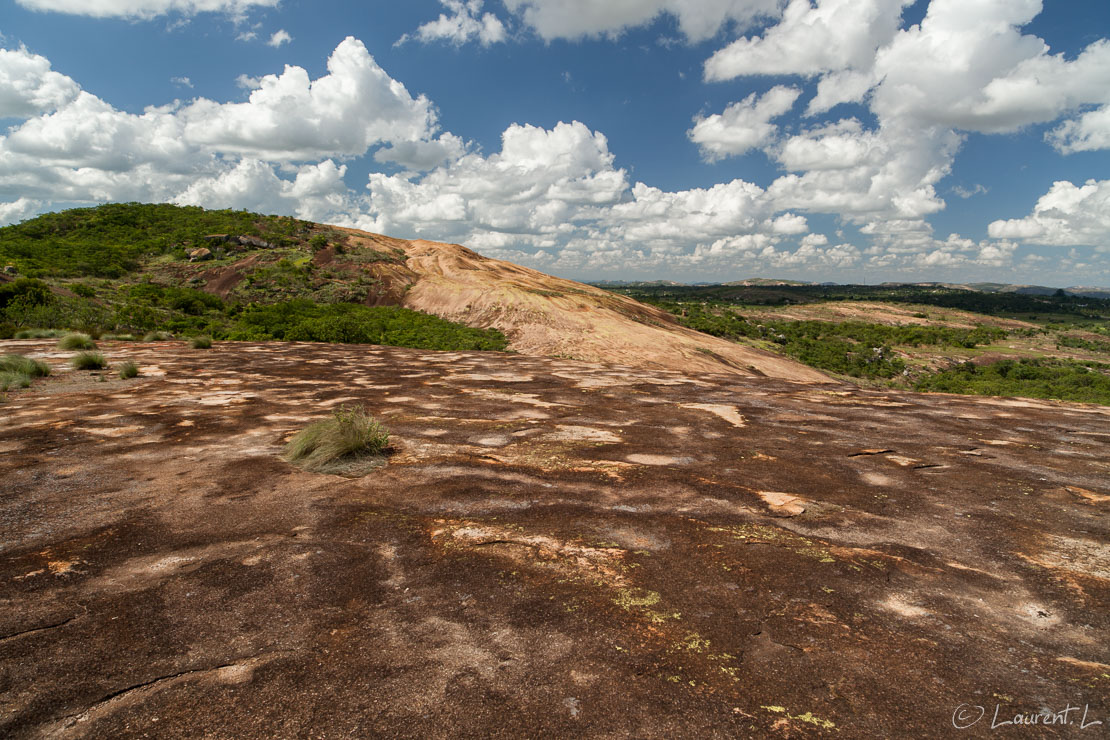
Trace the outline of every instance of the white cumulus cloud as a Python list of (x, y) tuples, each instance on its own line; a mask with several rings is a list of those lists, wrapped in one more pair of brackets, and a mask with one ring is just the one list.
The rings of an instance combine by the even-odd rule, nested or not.
[(777, 134), (777, 126), (769, 122), (790, 111), (801, 93), (799, 89), (779, 85), (759, 97), (754, 92), (742, 101), (729, 105), (723, 113), (695, 119), (695, 126), (687, 133), (690, 140), (697, 144), (705, 160), (714, 161), (727, 156), (735, 156), (769, 143)]
[(546, 40), (618, 35), (628, 29), (648, 24), (663, 13), (675, 18), (682, 33), (690, 40), (697, 41), (711, 37), (729, 23), (747, 24), (759, 17), (778, 13), (779, 0), (608, 0), (602, 3), (595, 0), (504, 0), (506, 7), (516, 14), (542, 38)]
[(23, 197), (11, 202), (0, 202), (0, 226), (17, 223), (37, 213), (43, 204), (40, 202)]
[(412, 34), (406, 34), (397, 41), (397, 46), (411, 39), (415, 39), (425, 43), (436, 41), (447, 41), (458, 46), (476, 39), (483, 47), (505, 41), (507, 33), (503, 22), (492, 13), (480, 14), (484, 0), (439, 0), (450, 11), (452, 15), (440, 14), (436, 20), (423, 24)]
[(284, 29), (280, 29), (272, 34), (266, 45), (277, 48), (292, 41), (292, 36)]
[(1051, 53), (1042, 39), (1019, 30), (1040, 12), (1040, 0), (977, 0), (974, 4), (957, 0), (933, 0), (922, 23), (900, 32), (893, 41), (876, 55), (875, 74), (881, 81), (872, 93), (872, 108), (883, 120), (902, 119), (921, 125), (941, 125), (963, 130), (992, 133), (1013, 131), (1030, 124), (1051, 121), (1084, 104), (1110, 102), (1110, 42), (1103, 40), (1089, 45), (1073, 61)]
[(1110, 105), (1106, 105), (1096, 110), (1090, 111), (1075, 119), (1066, 121), (1046, 135), (1046, 139), (1056, 148), (1065, 154), (1106, 149), (1110, 149)]
[(338, 165), (329, 159), (319, 163), (300, 167), (292, 180), (279, 177), (272, 164), (254, 159), (243, 159), (235, 167), (195, 181), (173, 199), (177, 204), (217, 208), (235, 207), (265, 213), (292, 214), (302, 219), (332, 223), (349, 219), (349, 215), (358, 205), (343, 180), (346, 170), (346, 165)]
[(11, 117), (25, 117), (53, 110), (73, 100), (81, 89), (71, 78), (52, 70), (50, 61), (21, 47), (17, 49), (0, 49), (0, 119)]
[(23, 203), (172, 200), (216, 206), (255, 207), (313, 217), (326, 215), (346, 218), (361, 202), (342, 184), (346, 169), (334, 159), (363, 155), (371, 148), (388, 142), (393, 150), (414, 144), (393, 159), (424, 159), (426, 168), (461, 155), (466, 145), (449, 134), (436, 135), (435, 113), (426, 98), (412, 96), (376, 64), (360, 41), (348, 38), (337, 47), (328, 62), (328, 74), (313, 81), (300, 67), (287, 67), (283, 73), (242, 82), (254, 90), (247, 103), (220, 103), (206, 99), (148, 108), (138, 114), (121, 111), (50, 69), (49, 61), (21, 50), (0, 55), (7, 82), (2, 94), (22, 121), (0, 136), (0, 202)]
[(16, 0), (18, 4), (31, 10), (56, 12), (95, 17), (117, 17), (147, 19), (172, 13), (192, 15), (202, 12), (224, 13), (239, 16), (254, 7), (276, 7), (281, 0)]
[(989, 226), (989, 235), (994, 238), (1016, 240), (1034, 244), (1061, 246), (1094, 246), (1100, 251), (1110, 251), (1110, 180), (1097, 181), (1092, 179), (1079, 187), (1068, 181), (1056, 181), (1047, 193), (1038, 199), (1030, 215), (1020, 219), (994, 221)]
[(746, 75), (772, 75), (795, 74), (808, 76), (831, 71), (869, 68), (873, 62), (876, 51), (891, 40), (898, 29), (903, 8), (915, 0), (818, 0), (814, 6), (809, 0), (791, 0), (782, 15), (780, 22), (766, 30), (763, 35), (738, 39), (713, 55), (705, 64), (705, 78), (711, 81), (727, 80)]
[(359, 156), (376, 143), (425, 139), (434, 131), (436, 116), (429, 101), (424, 96), (412, 97), (403, 85), (390, 77), (375, 61), (361, 41), (349, 37), (339, 44), (327, 61), (328, 74), (312, 81), (304, 68), (287, 65), (283, 74), (263, 76), (246, 103), (218, 103), (201, 97), (181, 112), (188, 141), (219, 151), (267, 159), (287, 161), (319, 159), (334, 156)]

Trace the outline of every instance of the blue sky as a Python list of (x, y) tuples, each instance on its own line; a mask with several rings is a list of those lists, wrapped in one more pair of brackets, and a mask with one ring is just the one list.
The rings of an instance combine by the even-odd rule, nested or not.
[(405, 237), (460, 242), (487, 254), (577, 279), (731, 280), (760, 275), (836, 281), (982, 280), (1059, 285), (1110, 284), (1110, 4), (1099, 0), (848, 0), (409, 0), (405, 3), (286, 0), (0, 0), (0, 224), (57, 208), (122, 200), (161, 201), (287, 214)]

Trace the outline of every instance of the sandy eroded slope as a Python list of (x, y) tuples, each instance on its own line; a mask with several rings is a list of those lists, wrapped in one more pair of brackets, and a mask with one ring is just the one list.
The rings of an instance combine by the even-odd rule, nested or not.
[(523, 354), (561, 357), (596, 362), (606, 362), (645, 368), (760, 375), (800, 381), (825, 381), (827, 376), (790, 359), (682, 328), (665, 312), (591, 286), (555, 277), (504, 261), (484, 257), (462, 246), (421, 240), (403, 241), (347, 228), (354, 242), (373, 248), (384, 245), (405, 250), (412, 283), (402, 299), (405, 306), (475, 327), (498, 328), (510, 338), (510, 348)]

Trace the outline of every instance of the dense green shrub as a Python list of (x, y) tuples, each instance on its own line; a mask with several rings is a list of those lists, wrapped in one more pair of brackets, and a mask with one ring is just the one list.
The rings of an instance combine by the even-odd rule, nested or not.
[(354, 304), (316, 304), (306, 300), (296, 300), (265, 306), (254, 306), (243, 311), (228, 338), (248, 340), (270, 339), (342, 343), (366, 343), (443, 350), (504, 350), (507, 345), (504, 335), (497, 331), (469, 328), (429, 315), (393, 306), (371, 307)]
[(1061, 335), (1057, 337), (1056, 344), (1057, 348), (1067, 348), (1082, 349), (1097, 352), (1110, 352), (1110, 341), (1094, 339), (1096, 340), (1090, 340), (1073, 336)]
[(209, 310), (221, 310), (224, 306), (223, 300), (217, 296), (195, 289), (164, 285), (150, 282), (143, 282), (127, 287), (127, 298), (133, 302), (166, 308), (192, 315), (199, 315)]
[(983, 366), (965, 362), (953, 368), (922, 378), (916, 385), (916, 390), (994, 396), (1015, 396), (1110, 404), (1110, 365), (1063, 360), (1033, 359), (1008, 359)]
[(2, 312), (3, 319), (12, 323), (19, 327), (50, 329), (69, 329), (95, 334), (112, 325), (112, 313), (110, 309), (91, 300), (77, 297), (56, 297), (51, 302), (38, 304), (19, 299), (12, 301)]
[(25, 306), (35, 306), (48, 305), (54, 301), (54, 296), (47, 283), (37, 279), (23, 277), (6, 284), (0, 284), (0, 308), (5, 308), (14, 302), (18, 301)]

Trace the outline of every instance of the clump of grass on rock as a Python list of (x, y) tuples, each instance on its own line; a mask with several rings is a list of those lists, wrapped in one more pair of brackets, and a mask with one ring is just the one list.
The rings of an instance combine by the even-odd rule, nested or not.
[(29, 339), (56, 338), (66, 333), (59, 330), (47, 329), (28, 329), (19, 331), (13, 338), (22, 340)]
[(58, 348), (64, 350), (90, 350), (95, 349), (96, 345), (92, 338), (86, 334), (80, 333), (73, 333), (65, 336), (58, 342)]
[(284, 455), (286, 460), (297, 465), (310, 472), (326, 473), (350, 476), (363, 475), (383, 462), (389, 439), (388, 431), (362, 408), (342, 406), (326, 419), (313, 423), (300, 432), (286, 445)]
[(80, 352), (71, 359), (71, 363), (74, 368), (78, 370), (97, 370), (105, 368), (107, 364), (104, 355), (98, 352), (85, 351), (87, 352)]
[(7, 372), (14, 372), (24, 374), (30, 377), (44, 377), (50, 374), (50, 367), (45, 363), (22, 355), (14, 354), (11, 354), (0, 357), (0, 370)]
[(40, 361), (16, 354), (11, 354), (0, 357), (0, 391), (6, 391), (10, 388), (26, 388), (30, 386), (33, 378), (38, 377), (44, 377), (50, 374), (50, 369), (48, 365)]
[(26, 388), (31, 386), (31, 377), (22, 374), (4, 371), (0, 371), (0, 392), (7, 391), (12, 388)]
[(165, 332), (158, 331), (156, 332), (151, 332), (143, 336), (142, 341), (146, 342), (167, 341), (172, 339), (172, 335)]
[(208, 349), (212, 347), (213, 341), (210, 337), (204, 336), (198, 336), (192, 338), (190, 341), (190, 346), (195, 349)]
[(121, 365), (119, 369), (119, 377), (122, 379), (129, 379), (137, 377), (140, 371), (138, 365), (133, 361), (128, 360)]

